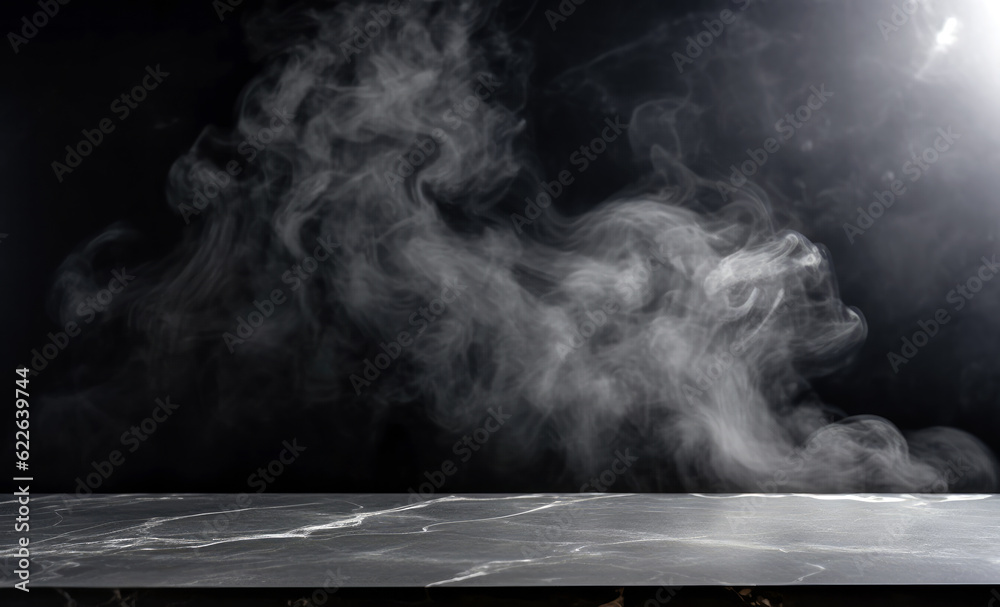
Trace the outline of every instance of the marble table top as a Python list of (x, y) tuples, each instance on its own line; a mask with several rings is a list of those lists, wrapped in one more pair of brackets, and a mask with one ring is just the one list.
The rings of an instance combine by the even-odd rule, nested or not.
[[(424, 500), (397, 494), (262, 494), (215, 494), (47, 495), (30, 497), (31, 586), (88, 587), (309, 587), (515, 586), (611, 586), (915, 584), (1000, 584), (1000, 495), (843, 495), (613, 494), (443, 495)], [(16, 534), (11, 523), (0, 532), (0, 570), (5, 588), (16, 583)], [(12, 521), (17, 504), (11, 500), (0, 502), (3, 518)]]

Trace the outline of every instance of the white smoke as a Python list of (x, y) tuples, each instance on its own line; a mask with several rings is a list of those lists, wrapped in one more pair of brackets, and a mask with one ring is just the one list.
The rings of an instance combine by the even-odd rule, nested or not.
[[(531, 56), (494, 21), (494, 9), (485, 2), (412, 0), (355, 54), (344, 47), (383, 5), (364, 3), (335, 10), (265, 14), (251, 24), (250, 33), (267, 65), (241, 96), (237, 133), (208, 133), (171, 172), (169, 197), (173, 206), (185, 204), (226, 166), (205, 150), (211, 145), (232, 145), (266, 128), (275, 107), (294, 117), (258, 157), (191, 221), (184, 244), (168, 259), (147, 269), (161, 277), (155, 286), (126, 301), (131, 327), (143, 335), (137, 358), (169, 382), (209, 382), (217, 392), (222, 415), (251, 415), (270, 406), (267, 393), (255, 394), (241, 387), (244, 377), (280, 379), (273, 366), (292, 362), (299, 372), (279, 381), (298, 384), (320, 418), (362, 404), (378, 413), (424, 404), (445, 432), (474, 425), (490, 407), (503, 406), (514, 418), (495, 439), (507, 446), (512, 471), (549, 449), (559, 449), (572, 472), (600, 469), (613, 448), (626, 441), (639, 451), (654, 478), (670, 479), (685, 490), (916, 491), (996, 486), (996, 469), (985, 449), (968, 435), (949, 429), (929, 429), (905, 439), (889, 421), (872, 417), (840, 420), (810, 392), (809, 379), (839, 367), (867, 335), (863, 316), (840, 301), (826, 251), (794, 231), (775, 229), (764, 193), (748, 187), (725, 206), (707, 204), (716, 183), (683, 166), (681, 148), (699, 134), (663, 127), (685, 109), (681, 99), (640, 103), (630, 116), (628, 136), (648, 175), (626, 193), (572, 218), (550, 206), (523, 235), (513, 228), (510, 201), (538, 172), (525, 105)], [(277, 276), (327, 235), (340, 247), (233, 356), (220, 337), (249, 302), (274, 288)], [(363, 374), (364, 360), (404, 330), (413, 330), (412, 315), (456, 282), (465, 289), (359, 397), (349, 377)], [(396, 180), (401, 158), (433, 139), (433, 150), (411, 174)], [(502, 84), (486, 99), (476, 91), (485, 76)], [(481, 100), (466, 116), (452, 110), (472, 97)]]

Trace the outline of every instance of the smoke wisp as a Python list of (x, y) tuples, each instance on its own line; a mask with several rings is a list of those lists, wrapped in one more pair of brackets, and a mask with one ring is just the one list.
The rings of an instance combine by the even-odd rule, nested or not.
[[(356, 442), (402, 409), (420, 409), (449, 437), (479, 423), (489, 409), (502, 407), (513, 417), (494, 438), (512, 475), (548, 451), (557, 451), (573, 476), (600, 469), (616, 447), (630, 445), (652, 472), (633, 487), (695, 491), (787, 491), (810, 492), (990, 490), (998, 484), (995, 461), (977, 440), (957, 430), (936, 427), (904, 435), (888, 420), (872, 416), (845, 418), (818, 400), (809, 381), (841, 367), (867, 337), (864, 316), (840, 300), (828, 252), (796, 231), (777, 226), (765, 191), (749, 184), (719, 201), (718, 177), (684, 159), (701, 142), (696, 115), (710, 111), (682, 95), (638, 100), (621, 117), (627, 125), (615, 155), (626, 150), (640, 179), (584, 213), (567, 213), (565, 200), (580, 194), (568, 185), (556, 201), (538, 197), (555, 177), (540, 166), (534, 137), (532, 55), (526, 42), (508, 33), (499, 8), (487, 2), (410, 0), (401, 14), (390, 14), (375, 35), (357, 36), (384, 6), (365, 2), (328, 10), (274, 10), (253, 18), (247, 30), (264, 70), (241, 95), (235, 132), (208, 129), (170, 173), (168, 199), (180, 218), (201, 192), (219, 192), (190, 219), (183, 241), (169, 257), (134, 270), (140, 279), (110, 305), (102, 321), (131, 335), (116, 374), (83, 394), (90, 402), (141, 375), (157, 387), (202, 394), (221, 422), (274, 415), (288, 385), (315, 424), (338, 418)], [(662, 28), (640, 41), (613, 51), (544, 87), (546, 96), (566, 95), (614, 113), (623, 106), (590, 74), (622, 65), (668, 35)], [(98, 250), (120, 236), (112, 230), (68, 262), (58, 290), (63, 317), (73, 315)], [(224, 179), (228, 151), (274, 125), (276, 111), (289, 118), (240, 173)], [(284, 297), (249, 335), (237, 325), (277, 288)], [(761, 54), (771, 41), (748, 19), (728, 34)], [(523, 231), (512, 220), (527, 198), (550, 202)], [(686, 82), (700, 82), (696, 65)]]

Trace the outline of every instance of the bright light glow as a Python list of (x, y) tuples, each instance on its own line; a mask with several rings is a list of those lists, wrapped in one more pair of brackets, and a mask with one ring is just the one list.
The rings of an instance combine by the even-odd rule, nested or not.
[(937, 33), (935, 51), (943, 51), (956, 41), (959, 22), (955, 17), (949, 17), (945, 22), (941, 30)]

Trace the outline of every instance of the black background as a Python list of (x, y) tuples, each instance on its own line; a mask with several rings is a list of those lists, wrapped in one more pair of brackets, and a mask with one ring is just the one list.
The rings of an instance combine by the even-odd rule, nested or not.
[[(130, 252), (136, 264), (168, 253), (186, 226), (168, 206), (163, 192), (168, 169), (206, 126), (232, 127), (237, 94), (258, 68), (247, 53), (241, 21), (260, 5), (246, 0), (220, 21), (210, 0), (162, 3), (70, 2), (16, 54), (6, 44), (0, 53), (4, 84), (0, 98), (0, 167), (5, 193), (0, 219), (3, 292), (3, 369), (11, 376), (58, 327), (47, 304), (56, 268), (72, 252), (116, 222), (131, 226), (143, 236)], [(853, 219), (852, 205), (832, 214), (796, 198), (794, 190), (776, 183), (776, 215), (830, 250), (844, 301), (865, 313), (870, 331), (865, 347), (836, 374), (815, 383), (822, 399), (849, 414), (868, 413), (887, 417), (903, 429), (942, 425), (961, 427), (1000, 451), (1000, 387), (996, 347), (1000, 285), (986, 291), (911, 363), (893, 375), (884, 355), (943, 303), (946, 291), (975, 270), (979, 256), (997, 252), (998, 203), (983, 184), (951, 189), (928, 180), (927, 204), (935, 210), (879, 227), (883, 235), (852, 246), (844, 238), (840, 219)], [(269, 491), (405, 491), (423, 480), (421, 474), (449, 455), (450, 440), (439, 445), (433, 425), (416, 411), (366, 435), (369, 448), (360, 453), (338, 436), (368, 432), (352, 414), (275, 404), (277, 414), (266, 420), (220, 420), (212, 408), (178, 397), (183, 406), (178, 415), (98, 491), (245, 491), (247, 475), (277, 456), (282, 440), (297, 437), (309, 450)], [(516, 35), (531, 39), (536, 49), (533, 83), (544, 83), (597, 52), (600, 43), (617, 44), (643, 30), (655, 14), (672, 20), (698, 7), (712, 13), (729, 3), (589, 2), (554, 33), (542, 13), (556, 2), (505, 4), (511, 24), (525, 19)], [(90, 463), (117, 447), (93, 428), (123, 422), (62, 398), (44, 399), (43, 394), (73, 393), (73, 344), (30, 384), (32, 395), (45, 409), (44, 419), (32, 425), (35, 490), (72, 492), (76, 478), (91, 472)], [(888, 4), (772, 2), (761, 8), (760, 19), (797, 36), (797, 43), (823, 57), (830, 75), (851, 71), (851, 62), (840, 63), (829, 33), (865, 12), (864, 30), (879, 38), (870, 15), (887, 11)], [(58, 183), (50, 164), (110, 113), (108, 103), (140, 81), (148, 64), (171, 74), (76, 170)], [(556, 453), (515, 474), (492, 475), (490, 460), (500, 455), (487, 450), (447, 488), (451, 491), (574, 490)], [(539, 153), (553, 173), (586, 128), (541, 96), (529, 100)], [(612, 161), (587, 174), (562, 204), (565, 212), (578, 212), (626, 185), (635, 175)], [(38, 11), (35, 3), (16, 0), (3, 5), (3, 32), (19, 29), (20, 17)], [(842, 165), (865, 164), (867, 158), (845, 155), (823, 165), (835, 181)], [(132, 408), (141, 419), (154, 405), (150, 402)], [(369, 458), (363, 472), (352, 471), (357, 458)], [(981, 156), (983, 175), (997, 156)], [(795, 160), (772, 168), (796, 172)], [(742, 158), (739, 153), (718, 163), (721, 168)]]

